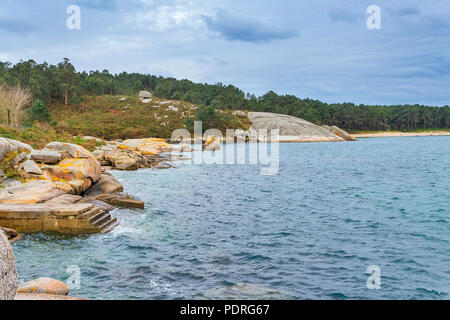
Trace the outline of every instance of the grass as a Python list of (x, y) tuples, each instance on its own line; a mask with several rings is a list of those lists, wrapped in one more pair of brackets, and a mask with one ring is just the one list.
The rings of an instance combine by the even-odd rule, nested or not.
[[(195, 120), (198, 106), (183, 101), (169, 100), (154, 98), (150, 104), (143, 104), (137, 97), (111, 96), (85, 96), (81, 104), (70, 106), (58, 103), (49, 106), (52, 119), (51, 124), (35, 123), (32, 127), (18, 129), (0, 125), (0, 137), (11, 138), (28, 144), (37, 149), (43, 149), (49, 142), (58, 141), (79, 144), (91, 151), (105, 143), (79, 138), (85, 136), (92, 136), (108, 140), (140, 138), (152, 137), (170, 139), (173, 131), (182, 128), (187, 128)], [(221, 120), (220, 128), (225, 134), (225, 129), (248, 129), (251, 124), (247, 118), (232, 115), (232, 110), (219, 111)]]
[[(85, 96), (83, 102), (75, 106), (65, 106), (60, 103), (49, 107), (53, 120), (57, 122), (55, 128), (68, 132), (74, 136), (93, 136), (108, 140), (152, 137), (170, 139), (173, 131), (182, 128), (187, 128), (188, 124), (196, 118), (197, 106), (187, 102), (154, 98), (151, 103), (145, 104), (135, 97), (111, 96)], [(227, 129), (248, 128), (250, 124), (246, 117), (233, 116), (231, 111), (223, 111), (224, 121), (218, 129), (223, 130)], [(126, 98), (122, 102), (120, 98)]]
[(35, 149), (43, 149), (48, 143), (56, 141), (78, 144), (91, 151), (97, 149), (95, 148), (105, 143), (93, 141), (95, 140), (85, 140), (78, 138), (76, 138), (68, 132), (58, 129), (56, 129), (47, 124), (35, 124), (32, 128), (17, 129), (6, 126), (0, 126), (0, 137), (8, 138), (20, 141), (29, 144)]

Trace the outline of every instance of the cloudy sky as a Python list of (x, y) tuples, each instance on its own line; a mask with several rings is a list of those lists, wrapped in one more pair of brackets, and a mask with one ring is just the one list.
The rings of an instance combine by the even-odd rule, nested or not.
[[(348, 102), (378, 104), (416, 103), (436, 105), (450, 104), (450, 0), (277, 0), (29, 0), (25, 1), (2, 0), (0, 4), (0, 60), (15, 62), (28, 59), (57, 63), (67, 56), (79, 70), (107, 69), (114, 73), (126, 71), (184, 78), (199, 82), (234, 84), (245, 91), (259, 95), (271, 90), (281, 94), (294, 94), (303, 98), (307, 97), (330, 102)], [(365, 24), (368, 18), (367, 9), (372, 3), (381, 7), (381, 30), (369, 30)], [(72, 4), (81, 8), (81, 30), (70, 30), (66, 27), (67, 9)]]

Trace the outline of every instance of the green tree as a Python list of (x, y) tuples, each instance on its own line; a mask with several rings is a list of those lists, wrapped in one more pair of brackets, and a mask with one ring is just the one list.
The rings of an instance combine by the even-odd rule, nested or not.
[(73, 88), (76, 76), (75, 69), (68, 58), (64, 58), (63, 62), (59, 63), (58, 66), (58, 78), (63, 93), (65, 105), (69, 105), (69, 97), (70, 99), (71, 89)]
[(51, 120), (51, 115), (46, 105), (40, 100), (36, 100), (32, 106), (28, 110), (27, 108), (28, 121), (27, 121), (29, 125), (30, 125), (36, 121), (41, 122), (50, 122)]

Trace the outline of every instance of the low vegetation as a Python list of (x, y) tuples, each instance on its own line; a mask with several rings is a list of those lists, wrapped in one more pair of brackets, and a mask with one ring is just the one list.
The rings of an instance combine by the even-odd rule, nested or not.
[(55, 104), (50, 107), (53, 121), (57, 130), (68, 132), (75, 136), (92, 136), (99, 137), (109, 140), (149, 137), (170, 138), (174, 130), (184, 128), (193, 131), (194, 120), (203, 120), (205, 128), (216, 128), (222, 130), (229, 129), (248, 128), (250, 124), (247, 118), (234, 116), (231, 111), (216, 110), (210, 107), (198, 106), (187, 102), (154, 98), (150, 103), (144, 104), (138, 98), (131, 96), (106, 96), (86, 96), (79, 105), (67, 106), (60, 104)]
[(22, 87), (18, 85), (10, 86), (0, 85), (0, 122), (6, 125), (14, 127), (19, 129), (23, 116), (24, 109), (28, 106), (32, 98), (32, 94), (29, 90)]

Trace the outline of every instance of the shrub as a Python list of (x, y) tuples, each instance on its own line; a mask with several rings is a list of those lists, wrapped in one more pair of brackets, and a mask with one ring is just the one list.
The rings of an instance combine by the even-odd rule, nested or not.
[(27, 89), (23, 89), (21, 86), (7, 87), (0, 84), (0, 117), (2, 122), (7, 125), (12, 127), (19, 128), (24, 108), (30, 103), (32, 96), (31, 92)]
[(27, 113), (28, 117), (27, 121), (29, 125), (30, 125), (36, 121), (39, 122), (43, 123), (45, 122), (49, 123), (51, 120), (51, 115), (47, 107), (42, 101), (38, 100), (36, 100), (31, 108), (27, 109)]

